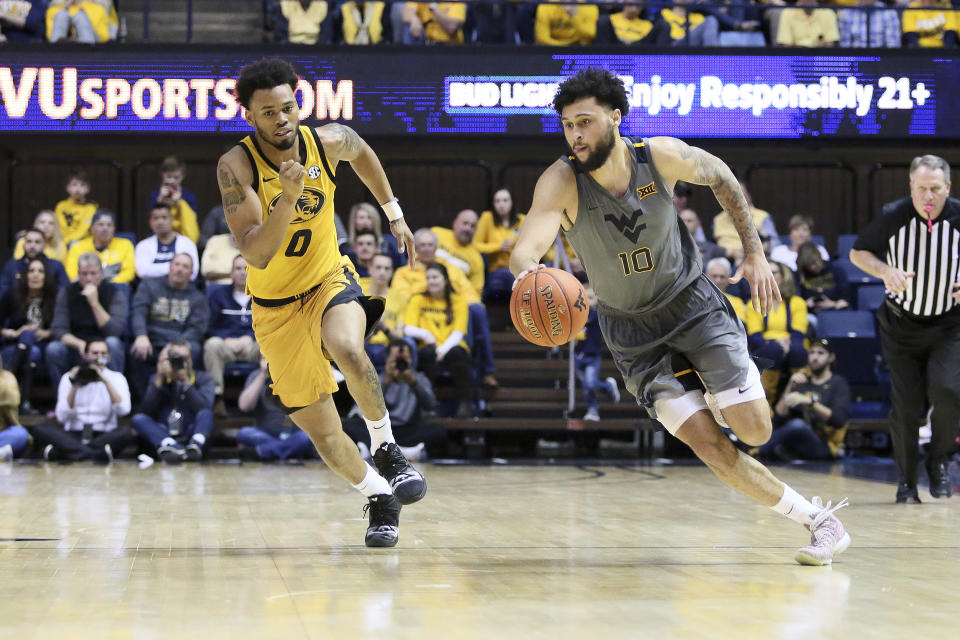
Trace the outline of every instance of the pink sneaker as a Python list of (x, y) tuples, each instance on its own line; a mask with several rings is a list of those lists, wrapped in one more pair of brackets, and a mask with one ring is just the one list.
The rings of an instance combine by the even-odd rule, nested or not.
[(847, 548), (851, 542), (851, 538), (838, 518), (833, 513), (848, 505), (849, 501), (845, 498), (833, 507), (829, 501), (824, 507), (820, 498), (816, 496), (811, 500), (813, 504), (821, 510), (815, 517), (812, 523), (806, 527), (811, 531), (811, 544), (799, 549), (794, 560), (803, 565), (821, 566), (831, 564), (834, 556)]

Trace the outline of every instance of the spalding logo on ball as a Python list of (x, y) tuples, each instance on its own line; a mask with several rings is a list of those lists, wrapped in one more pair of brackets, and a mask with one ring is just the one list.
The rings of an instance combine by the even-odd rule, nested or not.
[(553, 268), (544, 268), (529, 273), (518, 283), (512, 294), (510, 308), (512, 321), (519, 333), (528, 341), (541, 346), (554, 346), (566, 344), (584, 328), (590, 309), (583, 286), (574, 276), (564, 270)]

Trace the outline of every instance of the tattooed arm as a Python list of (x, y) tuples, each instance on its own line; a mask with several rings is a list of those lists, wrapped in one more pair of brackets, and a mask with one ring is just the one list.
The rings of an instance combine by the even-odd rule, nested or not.
[(251, 185), (253, 177), (252, 170), (246, 157), (239, 147), (234, 147), (220, 158), (217, 169), (217, 177), (223, 204), (225, 218), (241, 253), (250, 265), (257, 268), (265, 268), (282, 244), (299, 195), (294, 196), (298, 177), (301, 191), (303, 166), (288, 160), (280, 167), (281, 180), (284, 184), (284, 191), (270, 215), (265, 222), (259, 198)]
[[(382, 205), (394, 199), (394, 194), (380, 162), (372, 148), (350, 127), (337, 123), (331, 123), (316, 129), (325, 154), (333, 169), (340, 160), (349, 162), (357, 175), (377, 200), (377, 204)], [(415, 260), (413, 235), (403, 218), (390, 222), (390, 230), (399, 242), (400, 252), (406, 250), (411, 261)]]
[(650, 139), (650, 151), (654, 163), (667, 185), (672, 188), (677, 181), (709, 186), (722, 207), (731, 217), (743, 245), (745, 258), (730, 281), (735, 283), (745, 276), (751, 287), (751, 296), (754, 308), (765, 315), (771, 308), (775, 308), (781, 300), (780, 293), (764, 255), (760, 240), (752, 219), (749, 206), (733, 173), (723, 161), (701, 149), (690, 146), (678, 139), (667, 137), (658, 137)]

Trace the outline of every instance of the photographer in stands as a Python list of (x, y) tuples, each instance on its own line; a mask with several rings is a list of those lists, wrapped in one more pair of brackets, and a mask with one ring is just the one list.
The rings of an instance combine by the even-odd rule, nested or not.
[(165, 463), (178, 464), (183, 460), (198, 461), (202, 459), (204, 449), (213, 427), (213, 409), (216, 383), (208, 372), (194, 370), (190, 345), (186, 340), (173, 340), (162, 349), (158, 358), (156, 372), (151, 378), (139, 412), (132, 419), (134, 429), (155, 448), (158, 455)]
[(123, 374), (109, 369), (110, 352), (105, 340), (93, 339), (86, 342), (82, 362), (63, 375), (59, 381), (55, 416), (60, 425), (44, 424), (33, 427), (32, 431), (45, 459), (89, 460), (108, 462), (136, 438), (129, 427), (118, 427), (117, 418), (128, 414), (131, 409), (131, 399), (127, 381)]

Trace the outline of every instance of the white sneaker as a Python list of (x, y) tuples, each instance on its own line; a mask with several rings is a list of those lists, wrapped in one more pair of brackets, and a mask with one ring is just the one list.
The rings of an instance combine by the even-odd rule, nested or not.
[(849, 505), (849, 501), (845, 498), (834, 506), (829, 502), (824, 506), (820, 498), (816, 496), (812, 498), (812, 503), (821, 510), (807, 527), (811, 534), (811, 544), (798, 550), (795, 559), (798, 563), (805, 565), (819, 566), (831, 564), (833, 557), (846, 549), (851, 544), (851, 537), (845, 530), (844, 526), (833, 513), (839, 509)]
[(599, 415), (596, 409), (591, 408), (587, 411), (583, 417), (583, 421), (599, 421), (600, 419)]
[(620, 403), (621, 396), (616, 379), (612, 377), (608, 377), (604, 380), (608, 385), (610, 389), (610, 393), (613, 403)]
[(13, 458), (13, 452), (12, 445), (8, 444), (0, 446), (0, 462), (12, 462)]

